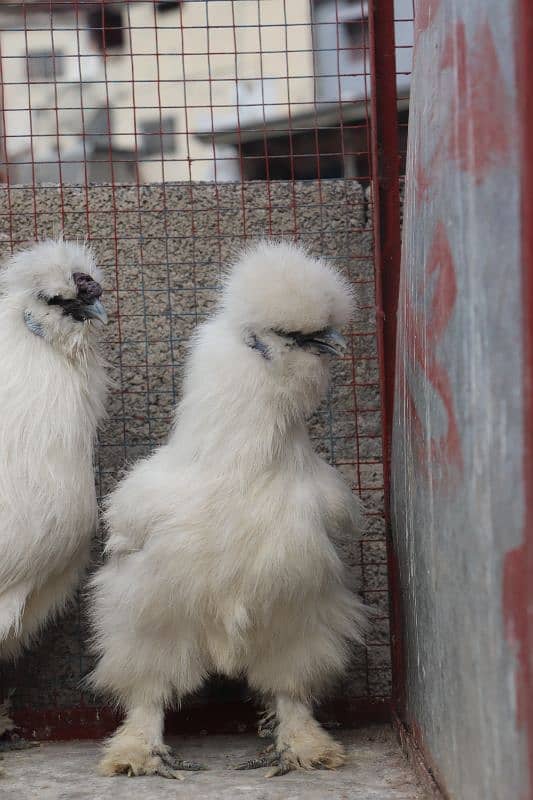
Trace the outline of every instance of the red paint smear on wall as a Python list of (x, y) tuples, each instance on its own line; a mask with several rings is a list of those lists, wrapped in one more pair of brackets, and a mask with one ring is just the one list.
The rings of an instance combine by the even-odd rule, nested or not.
[(417, 162), (414, 168), (414, 189), (417, 199), (422, 202), (427, 198), (433, 182), (429, 172), (422, 167), (420, 161)]
[(529, 789), (523, 796), (529, 800), (533, 799), (533, 138), (533, 85), (531, 81), (533, 70), (533, 11), (530, 0), (518, 0), (516, 30), (517, 74), (517, 104), (520, 120), (521, 170), (521, 234), (523, 277), (523, 353), (524, 371), (523, 386), (524, 408), (523, 418), (524, 424), (523, 463), (524, 485), (524, 533), (522, 545), (506, 554), (504, 564), (503, 587), (503, 603), (507, 637), (516, 646), (518, 666), (516, 676), (517, 724), (526, 731), (529, 774)]
[(417, 37), (431, 26), (440, 7), (441, 0), (419, 0), (416, 6), (415, 17), (415, 37)]
[[(404, 296), (405, 330), (405, 354), (412, 364), (417, 366), (438, 395), (445, 409), (447, 420), (447, 429), (445, 435), (430, 440), (430, 454), (431, 464), (427, 464), (427, 453), (426, 446), (428, 435), (424, 428), (403, 368), (399, 377), (400, 389), (405, 400), (414, 439), (416, 454), (414, 461), (423, 471), (427, 478), (432, 471), (431, 465), (439, 465), (440, 486), (450, 488), (461, 479), (463, 471), (463, 462), (459, 430), (456, 417), (451, 382), (445, 367), (438, 361), (436, 348), (448, 325), (456, 304), (457, 288), (453, 258), (444, 224), (438, 221), (426, 265), (426, 274), (437, 276), (432, 292), (427, 317), (422, 318), (411, 303), (409, 297)], [(434, 485), (438, 480), (434, 474)]]
[(457, 161), (461, 170), (473, 175), (478, 184), (494, 166), (505, 164), (510, 150), (511, 123), (513, 110), (512, 101), (506, 88), (490, 24), (487, 19), (478, 26), (469, 48), (467, 44), (464, 22), (459, 21), (442, 48), (441, 69), (453, 68), (455, 75), (451, 97), (450, 122), (449, 129), (446, 133), (448, 140), (448, 157)]
[[(449, 109), (437, 138), (437, 142), (426, 165), (417, 164), (415, 177), (417, 196), (422, 199), (427, 196), (435, 181), (441, 179), (443, 170), (448, 169), (450, 161), (457, 163), (460, 170), (473, 176), (478, 185), (491, 170), (507, 163), (513, 140), (513, 102), (506, 87), (490, 23), (486, 18), (479, 25), (471, 41), (467, 41), (464, 22), (459, 20), (443, 42), (439, 64), (439, 70), (449, 73), (448, 79), (442, 78), (442, 94), (436, 102), (448, 103)], [(435, 126), (428, 125), (426, 117), (419, 120), (419, 140), (424, 136), (435, 136)]]

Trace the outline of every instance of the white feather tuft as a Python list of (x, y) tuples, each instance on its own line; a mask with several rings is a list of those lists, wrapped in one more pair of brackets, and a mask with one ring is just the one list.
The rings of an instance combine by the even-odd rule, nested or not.
[[(8, 262), (0, 276), (3, 293), (0, 299), (0, 502), (0, 657), (14, 656), (39, 630), (48, 618), (62, 609), (72, 595), (87, 564), (91, 536), (96, 526), (97, 511), (92, 460), (97, 423), (103, 417), (107, 383), (104, 364), (99, 354), (94, 325), (62, 317), (60, 309), (48, 307), (38, 296), (43, 292), (73, 292), (72, 271), (83, 271), (98, 276), (92, 255), (87, 248), (60, 240), (42, 242), (17, 254)], [(43, 335), (35, 335), (24, 322), (27, 309), (43, 329)]]
[(223, 297), (223, 304), (227, 315), (236, 324), (257, 329), (278, 328), (287, 331), (299, 330), (305, 333), (322, 329), (329, 325), (343, 327), (350, 321), (353, 311), (353, 295), (349, 283), (335, 270), (323, 260), (311, 257), (299, 246), (289, 242), (263, 241), (245, 250), (234, 266), (226, 282)]

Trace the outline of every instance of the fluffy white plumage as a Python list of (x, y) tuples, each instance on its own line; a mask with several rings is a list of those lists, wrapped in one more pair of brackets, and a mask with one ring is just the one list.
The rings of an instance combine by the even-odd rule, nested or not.
[(100, 767), (103, 774), (160, 774), (176, 777), (176, 769), (195, 767), (171, 756), (162, 739), (164, 708), (198, 688), (210, 672), (246, 676), (252, 688), (261, 694), (275, 721), (275, 771), (314, 766), (336, 767), (343, 762), (342, 748), (313, 719), (309, 704), (346, 665), (351, 641), (360, 641), (365, 619), (362, 603), (345, 587), (342, 565), (331, 541), (342, 531), (360, 531), (359, 503), (338, 473), (314, 452), (306, 427), (306, 418), (318, 405), (328, 385), (329, 360), (322, 352), (335, 340), (330, 328), (348, 323), (354, 301), (347, 283), (329, 266), (290, 244), (264, 243), (244, 253), (226, 282), (219, 310), (198, 331), (193, 340), (183, 390), (168, 443), (132, 468), (107, 501), (108, 562), (93, 578), (93, 619), (98, 663), (91, 679), (94, 686), (112, 693), (126, 711), (126, 721), (108, 743)]
[[(96, 526), (97, 512), (92, 459), (97, 423), (103, 414), (106, 391), (106, 372), (97, 348), (95, 319), (106, 316), (98, 298), (102, 288), (95, 282), (100, 275), (88, 248), (61, 240), (47, 240), (17, 254), (8, 261), (0, 277), (0, 658), (13, 657), (37, 634), (47, 620), (62, 609), (71, 596), (88, 561), (90, 540)], [(0, 725), (8, 729), (9, 720), (4, 713)]]

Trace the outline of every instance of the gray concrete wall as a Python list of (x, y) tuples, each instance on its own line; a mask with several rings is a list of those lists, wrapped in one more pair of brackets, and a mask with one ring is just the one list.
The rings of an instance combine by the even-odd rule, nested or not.
[[(215, 303), (222, 270), (242, 243), (259, 236), (297, 237), (314, 252), (334, 261), (353, 280), (358, 294), (350, 357), (335, 364), (331, 396), (310, 423), (317, 450), (338, 466), (362, 497), (367, 511), (365, 534), (361, 547), (350, 540), (342, 542), (342, 554), (355, 585), (362, 584), (363, 596), (379, 610), (365, 649), (356, 650), (347, 680), (338, 691), (344, 702), (356, 698), (363, 707), (388, 701), (390, 682), (387, 581), (383, 513), (379, 379), (376, 345), (372, 235), (364, 192), (355, 181), (338, 181), (234, 185), (185, 184), (132, 187), (64, 187), (14, 188), (0, 191), (0, 254), (9, 254), (12, 243), (23, 244), (63, 228), (66, 238), (89, 235), (106, 279), (106, 303), (113, 316), (102, 343), (117, 385), (109, 403), (109, 418), (101, 430), (97, 458), (96, 478), (100, 496), (110, 491), (125, 463), (149, 452), (167, 433), (173, 404), (179, 396), (185, 345), (197, 322), (203, 319)], [(73, 709), (89, 709), (102, 701), (80, 692), (79, 681), (92, 665), (85, 646), (84, 604), (45, 632), (42, 641), (13, 670), (4, 668), (3, 685), (18, 687), (14, 700), (20, 719), (30, 720), (38, 709), (41, 721), (47, 719), (53, 734), (58, 717), (47, 713), (58, 708), (65, 721)], [(218, 684), (214, 693), (219, 699), (223, 691)], [(99, 542), (95, 543), (95, 560), (99, 558)], [(192, 702), (206, 702), (207, 695)]]
[(521, 263), (520, 256), (520, 174), (515, 65), (515, 3), (510, 0), (478, 0), (471, 2), (419, 0), (416, 15), (417, 31), (412, 89), (398, 334), (398, 363), (393, 460), (393, 514), (395, 544), (399, 558), (405, 630), (406, 722), (424, 747), (452, 798), (459, 800), (498, 800), (527, 797), (526, 732), (520, 725), (526, 709), (518, 707), (519, 653), (509, 625), (509, 565), (521, 542), (524, 528)]

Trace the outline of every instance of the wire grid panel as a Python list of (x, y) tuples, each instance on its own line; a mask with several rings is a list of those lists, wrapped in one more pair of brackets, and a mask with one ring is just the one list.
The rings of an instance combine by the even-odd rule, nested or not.
[[(88, 237), (106, 274), (107, 305), (113, 314), (103, 344), (117, 385), (109, 405), (109, 417), (100, 434), (95, 475), (100, 497), (111, 489), (125, 464), (147, 453), (167, 436), (172, 408), (179, 395), (186, 341), (216, 301), (222, 271), (243, 242), (263, 235), (297, 239), (344, 270), (356, 288), (358, 306), (349, 355), (335, 363), (331, 396), (309, 424), (317, 449), (343, 472), (366, 505), (366, 528), (361, 546), (349, 540), (339, 543), (353, 583), (378, 611), (365, 648), (357, 650), (341, 694), (370, 704), (386, 702), (390, 693), (387, 571), (381, 440), (380, 365), (377, 358), (372, 213), (369, 188), (369, 47), (366, 2), (286, 0), (187, 3), (0, 3), (3, 24), (0, 39), (3, 99), (4, 186), (0, 191), (0, 251), (7, 255), (14, 248), (63, 229), (66, 237)], [(3, 668), (3, 686), (16, 687), (15, 706), (29, 727), (38, 710), (97, 708), (103, 699), (86, 696), (79, 683), (90, 668), (83, 602), (48, 631), (15, 670)], [(99, 538), (95, 544), (95, 560), (99, 560)]]
[[(365, 599), (380, 610), (365, 648), (356, 652), (345, 691), (356, 697), (387, 697), (389, 682), (386, 569), (383, 515), (383, 489), (379, 371), (376, 349), (372, 237), (364, 191), (354, 180), (321, 182), (226, 184), (176, 184), (171, 186), (63, 188), (13, 188), (3, 191), (0, 222), (4, 253), (10, 251), (11, 236), (21, 243), (33, 239), (35, 221), (40, 237), (51, 233), (63, 202), (65, 236), (74, 237), (89, 224), (91, 241), (106, 276), (107, 306), (117, 309), (102, 342), (117, 386), (112, 392), (108, 419), (101, 430), (97, 457), (96, 478), (100, 496), (111, 490), (124, 464), (144, 455), (167, 436), (173, 405), (179, 396), (185, 347), (195, 325), (205, 317), (217, 299), (221, 272), (242, 241), (269, 234), (293, 239), (296, 224), (300, 240), (314, 252), (334, 261), (357, 287), (358, 312), (351, 337), (351, 355), (335, 363), (332, 396), (310, 422), (316, 449), (337, 466), (362, 497), (368, 517), (362, 547), (348, 539), (339, 544), (354, 585), (362, 585)], [(43, 640), (4, 681), (17, 685), (16, 703), (24, 707), (70, 707), (80, 702), (79, 681), (91, 666), (85, 647), (86, 630), (77, 612), (47, 631)], [(83, 697), (83, 704), (95, 703), (94, 698)]]
[(395, 31), (396, 81), (398, 104), (398, 128), (400, 167), (401, 176), (405, 174), (406, 161), (409, 107), (409, 98), (411, 81), (414, 40), (414, 28), (415, 0), (395, 0)]
[[(0, 40), (5, 179), (17, 183), (148, 182), (162, 180), (228, 180), (357, 176), (369, 178), (367, 108), (369, 81), (367, 0), (266, 0), (158, 2), (0, 2), (1, 29)], [(404, 6), (412, 0), (396, 0)]]

